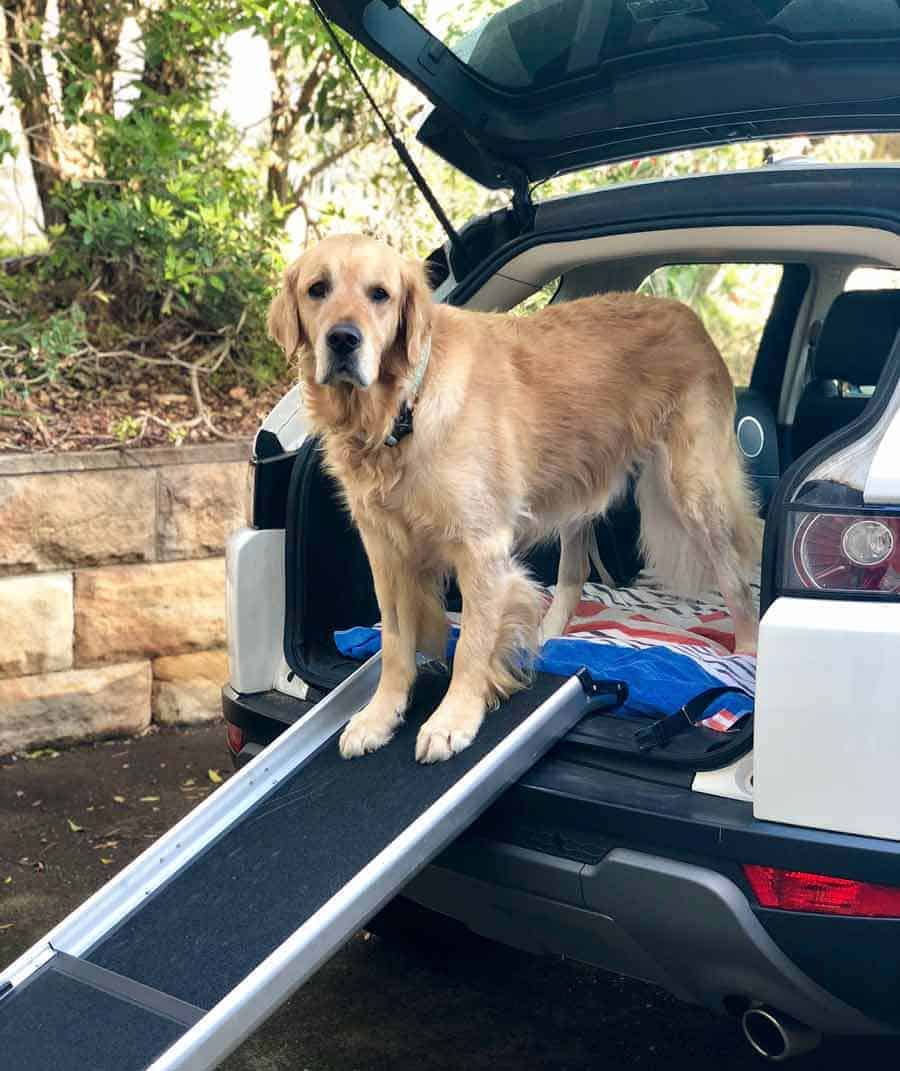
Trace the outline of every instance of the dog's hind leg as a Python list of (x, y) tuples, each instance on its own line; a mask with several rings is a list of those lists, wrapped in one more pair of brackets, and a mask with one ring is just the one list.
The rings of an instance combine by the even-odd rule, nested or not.
[(560, 533), (560, 557), (557, 581), (551, 604), (542, 622), (540, 636), (541, 643), (550, 638), (562, 635), (571, 616), (581, 599), (583, 588), (590, 572), (591, 545), (594, 540), (592, 519), (582, 519), (565, 526)]
[(443, 594), (443, 577), (431, 576), (423, 576), (420, 583), (417, 609), (416, 638), (416, 646), (418, 651), (434, 661), (446, 663), (447, 654), (448, 625)]
[(475, 737), (489, 706), (525, 685), (529, 678), (529, 666), (523, 662), (536, 645), (541, 606), (540, 591), (511, 556), (512, 536), (456, 548), (454, 563), (463, 601), (460, 637), (455, 653), (451, 683), (443, 701), (422, 727), (417, 737), (416, 758), (427, 763), (446, 760), (469, 745)]

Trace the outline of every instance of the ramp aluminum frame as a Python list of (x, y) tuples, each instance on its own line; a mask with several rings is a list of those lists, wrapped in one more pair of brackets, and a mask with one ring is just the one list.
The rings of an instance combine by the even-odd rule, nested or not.
[[(348, 764), (337, 757), (336, 735), (375, 690), (381, 665), (375, 656), (0, 975), (0, 1051), (22, 1063), (22, 1071), (66, 1068), (72, 1071), (203, 1071), (218, 1064), (374, 914), (586, 713), (621, 702), (622, 686), (595, 686), (587, 677), (543, 678), (492, 713), (472, 747), (446, 764), (424, 767), (413, 761), (411, 740), (446, 686), (446, 678), (423, 672), (404, 731), (384, 750)], [(276, 920), (255, 942), (235, 943), (220, 925), (218, 907), (253, 896), (263, 882)]]

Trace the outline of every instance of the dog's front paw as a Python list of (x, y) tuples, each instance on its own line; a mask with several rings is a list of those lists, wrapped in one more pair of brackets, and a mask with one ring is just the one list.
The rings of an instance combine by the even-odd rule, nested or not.
[(399, 711), (387, 711), (374, 709), (370, 706), (362, 710), (351, 718), (340, 737), (339, 746), (341, 755), (346, 759), (361, 756), (379, 749), (389, 742), (404, 719)]
[(422, 726), (417, 737), (416, 750), (416, 759), (423, 763), (432, 763), (444, 761), (468, 747), (475, 738), (483, 718), (483, 710), (466, 714), (452, 709), (446, 711), (440, 708)]

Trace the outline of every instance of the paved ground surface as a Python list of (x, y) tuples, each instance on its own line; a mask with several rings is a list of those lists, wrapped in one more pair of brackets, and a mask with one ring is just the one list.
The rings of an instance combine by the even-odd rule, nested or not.
[[(680, 1004), (655, 988), (608, 975), (574, 963), (534, 958), (470, 937), (439, 948), (403, 945), (360, 934), (225, 1064), (227, 1071), (518, 1071), (581, 1071), (627, 1067), (759, 1069), (764, 1065), (747, 1050), (735, 1023)], [(7, 963), (159, 835), (229, 774), (230, 766), (219, 727), (92, 745), (0, 764), (0, 963)], [(897, 1066), (900, 1043), (882, 1042), (833, 1042), (796, 1064), (805, 1071), (849, 1066)], [(249, 925), (251, 920), (234, 919), (235, 926)]]

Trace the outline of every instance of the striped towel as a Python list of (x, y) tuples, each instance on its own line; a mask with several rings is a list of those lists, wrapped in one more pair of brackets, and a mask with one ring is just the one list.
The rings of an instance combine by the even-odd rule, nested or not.
[[(717, 593), (707, 593), (699, 600), (687, 600), (669, 593), (648, 574), (642, 574), (632, 587), (614, 588), (589, 583), (563, 637), (547, 640), (539, 654), (536, 669), (567, 676), (583, 666), (599, 677), (627, 680), (630, 691), (629, 700), (620, 710), (621, 715), (657, 716), (671, 712), (705, 690), (724, 684), (744, 691), (725, 695), (711, 703), (702, 725), (719, 732), (729, 732), (752, 711), (752, 696), (755, 691), (755, 656), (733, 654), (734, 640), (732, 624)], [(380, 648), (380, 628), (357, 627), (334, 634), (339, 650), (348, 657), (365, 658)], [(450, 612), (451, 635), (448, 656), (452, 655), (458, 635), (459, 615)], [(544, 592), (547, 600), (552, 597), (552, 587)]]

